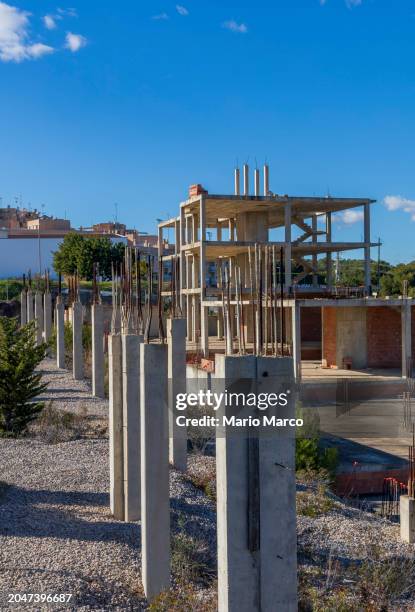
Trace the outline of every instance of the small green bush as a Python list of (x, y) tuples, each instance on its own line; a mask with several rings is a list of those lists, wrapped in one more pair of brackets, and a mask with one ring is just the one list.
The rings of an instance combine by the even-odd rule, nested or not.
[(302, 418), (305, 424), (297, 436), (296, 443), (296, 471), (313, 471), (326, 470), (331, 477), (334, 477), (338, 464), (339, 458), (337, 448), (331, 447), (327, 448), (323, 448), (320, 443), (319, 434), (319, 423), (315, 411), (304, 410), (300, 405), (297, 410), (297, 418)]
[(43, 403), (35, 400), (47, 388), (46, 384), (41, 383), (42, 373), (36, 373), (36, 368), (45, 357), (47, 348), (46, 343), (36, 347), (36, 329), (34, 320), (21, 328), (16, 318), (0, 317), (0, 436), (7, 437), (16, 437), (25, 433), (30, 422), (34, 420), (43, 408)]

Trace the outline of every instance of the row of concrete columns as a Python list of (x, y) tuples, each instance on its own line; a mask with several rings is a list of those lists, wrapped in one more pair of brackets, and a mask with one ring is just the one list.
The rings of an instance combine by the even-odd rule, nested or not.
[(36, 321), (36, 344), (39, 345), (50, 340), (52, 331), (52, 299), (50, 293), (37, 291), (34, 294), (30, 288), (21, 292), (21, 324), (22, 326), (34, 320)]
[[(174, 404), (177, 393), (186, 393), (185, 346), (186, 320), (169, 320), (167, 328), (168, 344), (143, 344), (141, 337), (123, 333), (112, 333), (109, 339), (110, 425), (110, 503), (113, 516), (120, 520), (141, 520), (142, 546), (142, 580), (145, 593), (150, 600), (170, 586), (169, 462), (182, 470), (186, 470), (187, 432), (176, 424)], [(251, 432), (247, 429), (235, 436), (229, 429), (217, 434), (216, 449), (217, 475), (219, 611), (223, 612), (296, 610), (295, 436), (272, 434), (270, 438), (257, 439), (250, 445)], [(279, 379), (290, 392), (293, 381), (293, 359), (286, 358), (216, 355), (216, 385), (228, 389), (242, 378), (254, 382), (257, 389), (267, 381)], [(257, 525), (257, 543), (250, 544), (250, 534), (254, 528), (252, 521)], [(287, 412), (293, 417), (295, 407), (292, 399)]]

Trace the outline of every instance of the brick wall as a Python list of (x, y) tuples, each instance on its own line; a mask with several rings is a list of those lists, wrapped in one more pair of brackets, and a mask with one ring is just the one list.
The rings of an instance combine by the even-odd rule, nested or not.
[(301, 309), (301, 340), (307, 342), (321, 342), (322, 327), (321, 314), (321, 307), (305, 307)]
[(328, 366), (336, 365), (336, 308), (332, 307), (326, 307), (322, 309), (323, 313), (322, 319), (323, 321), (323, 334), (322, 359), (326, 360)]
[(367, 345), (368, 367), (376, 367), (381, 368), (386, 367), (401, 368), (401, 316), (400, 309), (396, 309), (391, 307), (369, 307), (367, 310)]

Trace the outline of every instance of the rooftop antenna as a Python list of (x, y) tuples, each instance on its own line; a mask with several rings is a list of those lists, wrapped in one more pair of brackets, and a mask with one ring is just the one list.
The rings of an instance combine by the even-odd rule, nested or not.
[(119, 206), (117, 202), (114, 203), (115, 213), (115, 218), (114, 216), (115, 224), (119, 223), (118, 222), (118, 206)]

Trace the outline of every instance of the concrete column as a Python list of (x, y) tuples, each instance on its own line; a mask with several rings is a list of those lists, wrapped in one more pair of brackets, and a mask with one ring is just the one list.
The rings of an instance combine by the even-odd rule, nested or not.
[(185, 472), (187, 468), (187, 433), (186, 428), (177, 426), (176, 422), (177, 412), (175, 409), (175, 400), (178, 394), (186, 392), (186, 321), (183, 319), (167, 319), (168, 356), (169, 402), (169, 459), (171, 464), (180, 471)]
[(92, 392), (95, 397), (103, 398), (105, 397), (104, 386), (104, 343), (103, 345), (104, 334), (103, 306), (99, 304), (93, 304), (91, 311), (92, 335)]
[(74, 302), (72, 308), (72, 320), (73, 342), (73, 378), (76, 380), (83, 380), (83, 356), (82, 333), (83, 318), (82, 305), (80, 302)]
[(217, 336), (219, 340), (223, 340), (224, 336), (224, 323), (223, 318), (222, 307), (218, 309), (217, 329)]
[(292, 354), (294, 365), (294, 377), (296, 382), (301, 382), (301, 312), (300, 305), (296, 301), (291, 309), (292, 317), (291, 329), (292, 339)]
[[(332, 256), (331, 252), (327, 252), (326, 257), (326, 283), (328, 288), (332, 288), (333, 282), (333, 275)], [(331, 243), (332, 239), (332, 213), (328, 212), (326, 215), (326, 242)]]
[[(276, 611), (293, 612), (297, 610), (296, 539), (295, 491), (295, 441), (294, 430), (290, 438), (287, 432), (273, 432), (267, 436), (255, 437), (247, 429), (244, 436), (239, 427), (237, 433), (227, 426), (217, 430), (216, 448), (217, 490), (218, 591), (218, 612), (272, 612)], [(256, 357), (252, 355), (241, 357), (216, 355), (216, 369), (215, 376), (219, 385), (237, 392), (236, 382), (252, 380), (258, 387), (258, 392), (265, 390), (275, 392), (278, 385), (284, 393), (293, 383), (293, 361), (289, 358)], [(283, 417), (292, 416), (295, 410), (294, 401), (290, 400), (288, 409), (284, 409)]]
[(415, 499), (406, 495), (401, 495), (400, 500), (400, 532), (401, 540), (407, 543), (411, 544), (415, 542)]
[(190, 295), (186, 295), (186, 310), (187, 332), (187, 341), (191, 341), (192, 339), (192, 299)]
[(209, 341), (208, 318), (208, 307), (204, 306), (201, 301), (201, 350), (204, 357), (208, 357), (209, 353)]
[(141, 426), (141, 524), (142, 550), (142, 581), (146, 597), (151, 600), (164, 590), (168, 589), (170, 584), (170, 522), (169, 489), (168, 436), (168, 391), (167, 387), (168, 367), (167, 345), (157, 344), (141, 344), (140, 370)]
[(31, 320), (32, 322), (34, 318), (33, 303), (33, 294), (31, 289), (29, 288), (27, 291), (27, 321), (29, 324)]
[(292, 249), (291, 242), (291, 230), (292, 216), (291, 203), (287, 202), (285, 205), (285, 251), (284, 255), (285, 261), (285, 287), (288, 288), (292, 286), (292, 276), (291, 253)]
[(50, 293), (46, 292), (44, 295), (44, 340), (47, 344), (50, 340), (52, 331), (52, 298)]
[(364, 208), (364, 241), (366, 245), (364, 249), (365, 269), (365, 286), (368, 292), (372, 291), (371, 290), (371, 282), (370, 247), (371, 236), (370, 225), (370, 205), (365, 203)]
[[(313, 233), (312, 238), (312, 242), (315, 246), (317, 243), (317, 215), (314, 214), (312, 217), (312, 227)], [(314, 272), (313, 271), (312, 280), (313, 287), (317, 287), (318, 285), (318, 274)], [(313, 255), (312, 258), (312, 263), (314, 270), (317, 270), (318, 262), (318, 260), (317, 255)]]
[[(295, 428), (277, 430), (259, 439), (260, 542), (260, 612), (272, 612), (276, 611), (297, 612), (297, 553), (296, 508), (295, 453)], [(293, 361), (289, 358), (257, 357), (257, 376), (258, 392), (275, 392), (275, 386), (281, 385), (281, 391), (291, 390), (289, 397), (289, 404), (286, 409), (276, 408), (274, 414), (288, 418), (295, 418), (295, 399), (293, 391)], [(271, 407), (267, 412), (274, 412)]]
[(27, 324), (27, 292), (24, 288), (21, 293), (21, 316), (20, 323), (22, 327)]
[(32, 290), (29, 288), (27, 291), (27, 323), (31, 322), (34, 318), (33, 295)]
[(43, 340), (43, 324), (44, 320), (43, 309), (43, 297), (41, 292), (36, 291), (35, 296), (35, 309), (36, 331), (36, 343), (38, 346), (42, 344)]
[(56, 304), (56, 329), (57, 345), (56, 350), (57, 362), (57, 366), (60, 370), (65, 368), (65, 351), (64, 328), (65, 324), (64, 319), (64, 314), (65, 310), (64, 305), (60, 296), (58, 296)]
[(122, 379), (122, 346), (120, 334), (110, 334), (108, 338), (109, 398), (109, 436), (110, 482), (110, 510), (116, 520), (124, 520), (124, 479), (123, 456), (123, 402)]
[(402, 300), (401, 315), (402, 348), (402, 378), (408, 378), (412, 376), (412, 333), (411, 328), (412, 324), (411, 311), (411, 300), (404, 299)]
[(122, 333), (122, 343), (123, 402), (123, 442), (124, 464), (124, 489), (125, 521), (139, 521), (141, 510), (140, 471), (140, 380), (139, 376), (140, 370), (140, 348), (143, 338), (134, 334), (126, 334)]

